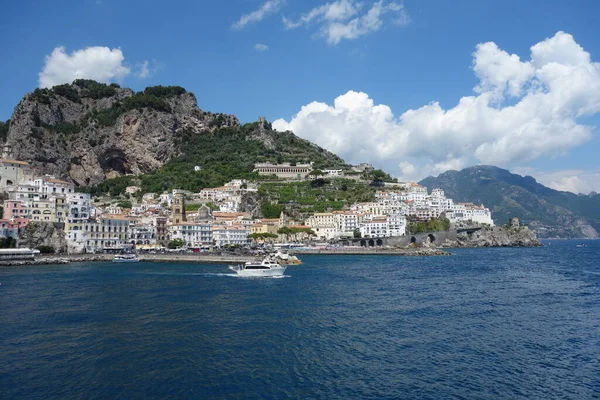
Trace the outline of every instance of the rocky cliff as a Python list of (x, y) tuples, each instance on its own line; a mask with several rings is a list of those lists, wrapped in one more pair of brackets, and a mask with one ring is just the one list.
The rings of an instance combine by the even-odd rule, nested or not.
[(114, 84), (106, 85), (87, 80), (77, 80), (71, 85), (62, 85), (49, 89), (38, 89), (26, 95), (16, 107), (10, 121), (6, 142), (11, 148), (13, 158), (28, 161), (42, 172), (68, 178), (78, 185), (94, 185), (108, 178), (129, 174), (142, 174), (156, 170), (172, 158), (180, 154), (184, 137), (209, 132), (219, 127), (238, 126), (239, 122), (235, 116), (205, 112), (199, 109), (194, 95), (179, 87), (150, 87), (138, 93)]
[(55, 249), (55, 253), (67, 253), (67, 245), (62, 224), (42, 222), (30, 222), (26, 227), (20, 230), (18, 246), (20, 247), (27, 247), (33, 249), (43, 246), (50, 246)]

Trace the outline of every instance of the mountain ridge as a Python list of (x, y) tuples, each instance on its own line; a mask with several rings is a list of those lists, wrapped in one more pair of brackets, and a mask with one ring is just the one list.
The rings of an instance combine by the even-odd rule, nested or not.
[[(322, 164), (341, 165), (345, 162), (335, 155), (289, 132), (275, 133), (268, 122), (262, 120), (256, 123), (241, 126), (239, 120), (233, 115), (203, 111), (198, 107), (195, 95), (179, 86), (160, 86), (148, 87), (139, 92), (113, 84), (108, 85), (89, 80), (79, 79), (70, 84), (59, 85), (49, 89), (38, 89), (26, 94), (15, 108), (9, 124), (0, 124), (0, 133), (6, 132), (5, 144), (9, 145), (13, 157), (28, 162), (40, 171), (69, 179), (79, 186), (93, 186), (109, 179), (131, 174), (142, 175), (155, 173), (173, 160), (186, 157), (196, 149), (190, 149), (190, 144), (200, 148), (205, 142), (215, 146), (214, 136), (226, 131), (255, 150), (248, 161), (277, 160), (296, 161), (292, 155), (298, 153), (310, 156)], [(245, 172), (252, 169), (249, 162), (240, 167)], [(217, 147), (212, 150), (218, 153), (223, 150)], [(193, 163), (194, 159), (187, 158), (187, 162)], [(225, 139), (217, 144), (227, 144)]]
[(444, 190), (448, 196), (459, 202), (472, 202), (478, 204), (482, 203), (492, 211), (492, 216), (497, 224), (504, 224), (511, 215), (518, 217), (532, 228), (541, 237), (570, 237), (596, 238), (600, 236), (600, 196), (593, 192), (588, 195), (577, 194), (555, 190), (542, 185), (530, 176), (522, 176), (496, 166), (480, 165), (458, 171), (454, 170), (444, 172), (436, 177), (427, 177), (419, 183), (430, 188), (438, 187)]

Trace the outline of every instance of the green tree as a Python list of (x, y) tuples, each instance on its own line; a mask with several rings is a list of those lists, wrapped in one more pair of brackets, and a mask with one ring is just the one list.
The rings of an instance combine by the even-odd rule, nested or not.
[(288, 227), (285, 226), (278, 229), (278, 234), (285, 236), (285, 240), (288, 241), (289, 241), (289, 236), (292, 234), (292, 230)]
[(185, 243), (184, 243), (183, 239), (177, 238), (178, 239), (171, 240), (168, 244), (168, 248), (171, 249), (175, 249), (183, 247)]
[(357, 229), (354, 229), (353, 233), (353, 237), (357, 239), (360, 238), (361, 238), (361, 234), (360, 229), (356, 228)]
[(8, 133), (10, 125), (10, 120), (5, 121), (4, 123), (0, 121), (0, 139), (1, 141), (5, 141), (8, 135)]
[(409, 223), (408, 228), (408, 232), (411, 234), (415, 234), (436, 231), (444, 231), (450, 229), (450, 221), (444, 217), (438, 218), (433, 218), (427, 221), (418, 221)]
[(278, 218), (283, 210), (284, 210), (284, 205), (266, 203), (261, 207), (261, 211), (264, 217), (267, 218)]
[(11, 237), (4, 237), (0, 238), (0, 248), (15, 248), (16, 246), (16, 240), (15, 240)]
[(132, 207), (132, 202), (129, 200), (122, 200), (117, 203), (117, 205), (118, 207), (131, 209)]
[(260, 232), (258, 233), (253, 233), (248, 235), (249, 238), (255, 241), (261, 240), (266, 241), (270, 241), (270, 239), (275, 239), (279, 236), (276, 234), (265, 232)]
[(38, 246), (37, 249), (38, 250), (43, 254), (52, 254), (56, 251), (55, 250), (53, 246), (41, 245), (42, 246)]

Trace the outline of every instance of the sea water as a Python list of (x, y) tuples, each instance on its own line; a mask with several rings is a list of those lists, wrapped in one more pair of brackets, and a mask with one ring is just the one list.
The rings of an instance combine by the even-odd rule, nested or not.
[(97, 263), (26, 267), (0, 267), (0, 398), (12, 399), (189, 398), (214, 399), (254, 398), (347, 399), (455, 398), (478, 399), (533, 398), (586, 399), (600, 396), (600, 242), (562, 241), (554, 241), (542, 248), (459, 249), (450, 257), (342, 256), (303, 256), (304, 265), (288, 267), (284, 278), (239, 278), (223, 265), (164, 263), (113, 264)]

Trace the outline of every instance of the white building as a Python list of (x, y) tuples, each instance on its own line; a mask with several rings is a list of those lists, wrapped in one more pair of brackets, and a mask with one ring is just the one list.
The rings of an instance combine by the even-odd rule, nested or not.
[(389, 236), (389, 225), (387, 217), (383, 216), (373, 216), (371, 219), (365, 220), (361, 224), (360, 228), (361, 238), (380, 238)]
[(323, 172), (323, 176), (329, 178), (340, 178), (344, 176), (344, 171), (341, 169), (323, 169), (322, 172)]
[(247, 237), (251, 232), (250, 227), (245, 225), (229, 226), (224, 225), (220, 226), (213, 226), (213, 237), (215, 245), (219, 247), (223, 247), (227, 245), (232, 246), (238, 245), (242, 246), (250, 244), (251, 240)]
[(471, 203), (458, 203), (449, 211), (446, 212), (446, 216), (450, 221), (451, 223), (464, 222), (471, 222), (479, 224), (486, 224), (494, 227), (494, 224), (490, 210), (482, 205), (478, 206)]
[(135, 225), (130, 225), (129, 242), (135, 245), (151, 245), (156, 244), (156, 231), (155, 227), (151, 224), (137, 224)]
[(387, 216), (388, 224), (388, 232), (389, 236), (402, 236), (406, 234), (406, 229), (407, 221), (405, 215), (396, 214)]
[(91, 211), (92, 207), (90, 194), (86, 193), (76, 193), (70, 193), (66, 195), (66, 201), (68, 209), (68, 218), (69, 222), (83, 221), (88, 220), (91, 216)]
[(142, 189), (138, 186), (129, 186), (125, 188), (125, 193), (130, 194), (135, 194), (137, 192), (141, 190)]
[(84, 232), (86, 236), (85, 247), (87, 252), (93, 252), (109, 250), (112, 251), (118, 251), (130, 246), (128, 245), (129, 236), (129, 220), (122, 218), (98, 218), (100, 219), (88, 221), (83, 224)]
[(211, 224), (207, 223), (184, 222), (184, 223), (173, 224), (169, 228), (171, 240), (178, 239), (182, 239), (186, 247), (199, 247), (213, 244), (213, 228)]
[(172, 206), (173, 200), (173, 194), (171, 193), (164, 193), (159, 196), (160, 202), (162, 204), (166, 204), (170, 207)]
[(329, 240), (336, 238), (340, 236), (339, 221), (339, 215), (332, 213), (315, 213), (306, 220), (305, 224), (313, 230), (318, 238), (322, 239)]

